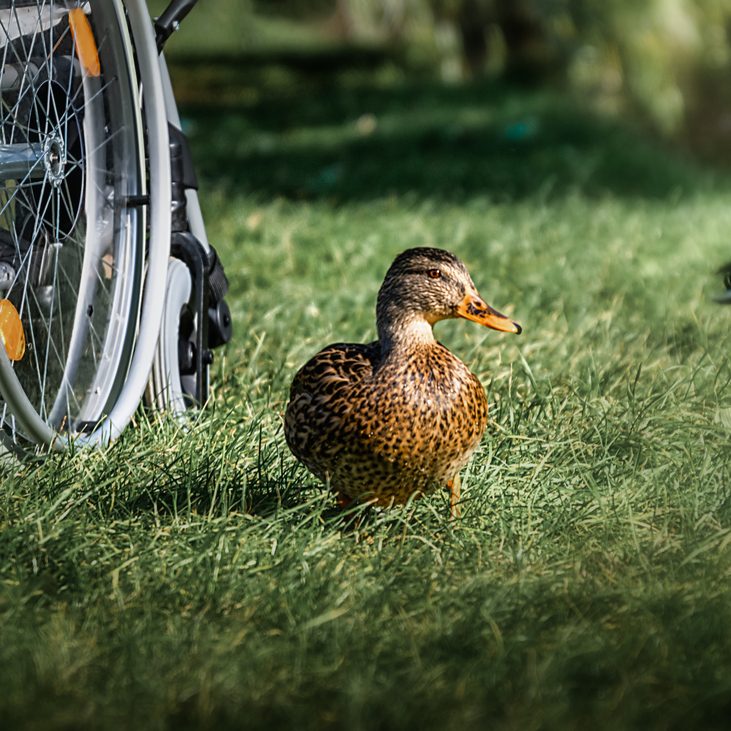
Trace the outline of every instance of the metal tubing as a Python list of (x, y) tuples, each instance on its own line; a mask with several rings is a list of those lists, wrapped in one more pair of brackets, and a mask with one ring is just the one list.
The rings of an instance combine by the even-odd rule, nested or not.
[[(185, 190), (187, 201), (187, 213), (189, 229), (207, 252), (210, 247), (205, 228), (197, 191), (192, 189)], [(182, 130), (182, 125), (175, 99), (165, 58), (161, 54), (160, 59), (160, 67), (168, 119), (169, 123)]]
[(192, 9), (198, 0), (172, 0), (168, 6), (155, 22), (156, 40), (158, 50), (161, 51), (165, 43), (171, 34), (176, 31), (180, 23), (184, 18)]
[(43, 145), (23, 143), (17, 144), (0, 144), (0, 181), (17, 179), (22, 180), (28, 177), (34, 178), (41, 177), (45, 174), (45, 166), (41, 162), (44, 156)]

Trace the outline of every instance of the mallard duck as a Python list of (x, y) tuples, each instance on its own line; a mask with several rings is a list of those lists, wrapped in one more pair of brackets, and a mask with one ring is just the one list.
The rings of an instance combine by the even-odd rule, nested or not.
[(285, 416), (285, 438), (292, 452), (311, 471), (335, 492), (342, 507), (354, 501), (385, 505), (405, 502), (410, 496), (446, 487), (450, 492), (451, 514), (457, 514), (460, 489), (459, 473), (477, 447), (486, 427), (488, 408), (483, 386), (465, 364), (434, 338), (432, 326), (440, 320), (461, 317), (503, 332), (520, 334), (522, 327), (485, 303), (476, 288), (465, 265), (454, 254), (437, 248), (412, 248), (400, 254), (391, 265), (378, 294), (376, 311), (378, 340), (367, 344), (335, 343), (323, 349), (296, 372)]

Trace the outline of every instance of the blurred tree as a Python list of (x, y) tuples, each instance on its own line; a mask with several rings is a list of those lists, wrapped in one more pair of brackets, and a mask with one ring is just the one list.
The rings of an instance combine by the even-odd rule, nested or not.
[(542, 76), (548, 71), (555, 53), (551, 47), (549, 37), (547, 20), (539, 11), (539, 4), (531, 0), (496, 0), (496, 21), (505, 44), (505, 71), (511, 78), (526, 78), (530, 79)]
[(442, 21), (451, 21), (457, 29), (461, 45), (462, 62), (464, 74), (469, 77), (482, 74), (489, 68), (501, 67), (504, 73), (512, 78), (535, 78), (543, 76), (546, 71), (549, 45), (544, 21), (537, 9), (539, 5), (535, 0), (431, 0), (431, 7), (436, 17)]

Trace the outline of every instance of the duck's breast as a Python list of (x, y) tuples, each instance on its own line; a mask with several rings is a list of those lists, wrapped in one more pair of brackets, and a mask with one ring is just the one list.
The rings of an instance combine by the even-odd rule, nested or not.
[(438, 481), (451, 478), (468, 460), (484, 433), (487, 419), (487, 402), (482, 385), (462, 362), (440, 344), (410, 354), (409, 358), (384, 363), (373, 375), (370, 398), (373, 407), (363, 414), (367, 422), (360, 425), (361, 433), (366, 434), (377, 452), (386, 459), (397, 460), (436, 477)]

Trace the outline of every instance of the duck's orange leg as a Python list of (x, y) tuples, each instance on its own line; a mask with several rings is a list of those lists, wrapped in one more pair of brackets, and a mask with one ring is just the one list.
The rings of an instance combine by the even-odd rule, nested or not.
[(455, 477), (448, 481), (447, 486), (450, 493), (450, 518), (460, 518), (461, 514), (459, 503), (461, 491), (461, 479), (459, 473)]

